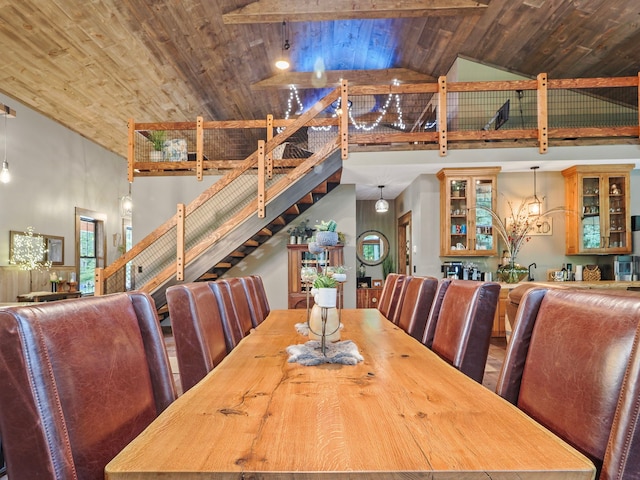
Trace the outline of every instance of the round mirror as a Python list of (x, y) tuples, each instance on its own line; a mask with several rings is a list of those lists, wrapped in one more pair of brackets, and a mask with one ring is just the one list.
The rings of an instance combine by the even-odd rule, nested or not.
[(357, 240), (357, 256), (359, 261), (366, 265), (371, 266), (381, 264), (388, 255), (389, 253), (389, 243), (385, 235), (378, 231), (372, 230), (361, 233)]

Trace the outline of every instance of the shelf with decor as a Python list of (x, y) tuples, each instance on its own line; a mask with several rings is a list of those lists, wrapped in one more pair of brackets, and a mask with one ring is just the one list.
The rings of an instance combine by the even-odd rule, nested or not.
[(630, 171), (634, 168), (634, 164), (616, 164), (614, 165), (580, 165), (571, 167), (562, 171), (565, 181), (566, 225), (566, 255), (585, 254), (627, 254), (632, 253), (630, 203)]
[(437, 174), (440, 184), (440, 216), (441, 220), (440, 237), (440, 256), (492, 256), (497, 254), (497, 240), (491, 215), (485, 210), (475, 207), (483, 207), (492, 211), (496, 209), (497, 177), (501, 167), (487, 167), (485, 168), (447, 168), (440, 170)]

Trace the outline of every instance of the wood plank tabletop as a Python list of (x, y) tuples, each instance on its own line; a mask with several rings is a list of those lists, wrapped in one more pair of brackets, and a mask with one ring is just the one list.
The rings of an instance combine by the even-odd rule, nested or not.
[(340, 365), (305, 366), (289, 362), (285, 347), (307, 341), (293, 326), (305, 320), (305, 310), (272, 311), (267, 320), (244, 339), (206, 378), (176, 401), (156, 421), (105, 467), (107, 480), (178, 479), (238, 479), (242, 478), (291, 479), (347, 478), (352, 479), (484, 479), (593, 479), (595, 470), (589, 460), (494, 393), (454, 369), (373, 309), (343, 310), (342, 340), (353, 339), (365, 360), (354, 366)]

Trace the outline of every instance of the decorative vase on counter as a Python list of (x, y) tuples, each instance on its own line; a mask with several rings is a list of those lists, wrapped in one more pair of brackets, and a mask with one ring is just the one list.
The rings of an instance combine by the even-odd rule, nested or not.
[(498, 267), (496, 275), (498, 281), (512, 284), (519, 282), (528, 276), (528, 269), (525, 267), (512, 261), (511, 261), (506, 265), (502, 265)]

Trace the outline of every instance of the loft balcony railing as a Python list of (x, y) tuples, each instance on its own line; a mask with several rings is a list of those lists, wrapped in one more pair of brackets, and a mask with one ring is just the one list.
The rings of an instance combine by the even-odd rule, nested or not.
[[(166, 275), (179, 275), (181, 267), (232, 227), (229, 222), (238, 221), (237, 214), (255, 202), (254, 214), (259, 214), (269, 200), (265, 192), (286, 178), (319, 163), (332, 149), (341, 148), (344, 160), (350, 150), (436, 149), (444, 158), (450, 148), (485, 148), (514, 147), (537, 148), (542, 155), (555, 145), (637, 143), (640, 136), (639, 95), (639, 76), (631, 77), (576, 79), (548, 79), (545, 73), (532, 80), (477, 82), (449, 82), (442, 76), (437, 83), (377, 86), (349, 85), (345, 82), (295, 119), (267, 117), (263, 120), (237, 121), (205, 121), (200, 117), (194, 122), (170, 123), (129, 123), (128, 174), (130, 182), (137, 176), (184, 175), (221, 175), (220, 179), (184, 210), (185, 229), (181, 232), (179, 212), (96, 277), (96, 291), (104, 293), (127, 289), (127, 266), (145, 264), (145, 274), (136, 273), (136, 288), (153, 290)], [(165, 146), (162, 161), (151, 161), (152, 144), (151, 137), (153, 132), (163, 132)]]

